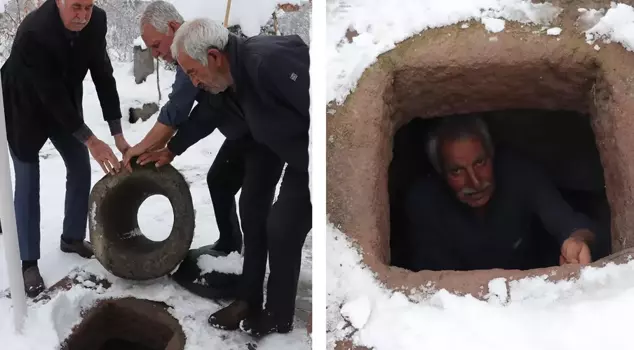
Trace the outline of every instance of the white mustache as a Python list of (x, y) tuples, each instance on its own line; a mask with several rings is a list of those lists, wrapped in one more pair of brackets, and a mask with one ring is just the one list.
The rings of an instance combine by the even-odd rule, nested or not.
[(86, 20), (77, 19), (73, 19), (72, 22), (72, 23), (77, 24), (85, 24), (89, 22)]

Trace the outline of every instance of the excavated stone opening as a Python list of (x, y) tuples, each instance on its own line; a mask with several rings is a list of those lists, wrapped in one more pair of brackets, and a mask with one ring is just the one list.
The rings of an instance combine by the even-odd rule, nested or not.
[(171, 316), (166, 309), (166, 305), (150, 301), (131, 298), (114, 300), (104, 300), (84, 314), (83, 321), (75, 328), (70, 336), (61, 345), (61, 350), (183, 350), (185, 345), (185, 337), (179, 322)]
[(422, 288), (445, 289), (460, 294), (471, 294), (477, 297), (486, 296), (489, 281), (494, 278), (519, 279), (532, 276), (548, 276), (549, 280), (575, 278), (581, 269), (577, 264), (529, 270), (424, 271), (413, 272), (390, 265), (390, 201), (388, 187), (388, 171), (393, 154), (393, 138), (398, 130), (416, 117), (426, 119), (463, 114), (515, 110), (567, 111), (589, 116), (604, 174), (606, 195), (610, 210), (611, 249), (613, 254), (591, 265), (601, 266), (625, 249), (634, 246), (634, 183), (634, 138), (631, 132), (634, 128), (634, 88), (630, 82), (634, 71), (634, 56), (618, 45), (607, 45), (597, 52), (571, 29), (556, 38), (531, 33), (532, 29), (511, 25), (504, 33), (496, 33), (494, 41), (490, 34), (478, 28), (461, 29), (458, 25), (431, 30), (398, 44), (396, 48), (380, 56), (375, 64), (367, 68), (342, 107), (332, 106), (327, 122), (327, 164), (328, 216), (330, 221), (350, 238), (362, 253), (363, 261), (387, 287), (414, 293)]
[(102, 216), (109, 219), (103, 220), (104, 232), (108, 233), (111, 244), (119, 249), (137, 252), (149, 252), (159, 249), (165, 240), (154, 240), (150, 239), (144, 235), (140, 228), (138, 220), (138, 213), (141, 206), (149, 197), (157, 195), (167, 197), (167, 191), (156, 182), (148, 181), (140, 177), (138, 178), (131, 178), (116, 187), (112, 188), (102, 203), (101, 212)]
[[(610, 208), (605, 192), (605, 184), (602, 164), (590, 121), (590, 116), (572, 111), (526, 110), (505, 110), (466, 115), (480, 117), (486, 121), (496, 146), (511, 150), (536, 163), (543, 168), (564, 198), (573, 208), (590, 218), (596, 226), (597, 241), (592, 248), (593, 258), (598, 260), (610, 254)], [(410, 187), (418, 178), (435, 174), (424, 150), (427, 133), (440, 118), (427, 119), (415, 118), (395, 132), (393, 144), (393, 154), (388, 173), (388, 188), (390, 199), (390, 263), (395, 266), (406, 267), (401, 260), (405, 248), (400, 238), (405, 228), (404, 199)], [(558, 265), (559, 249), (557, 241), (543, 229), (537, 220), (534, 225), (535, 241), (532, 249), (539, 258), (539, 268)], [(444, 116), (441, 118), (452, 118), (458, 116)]]

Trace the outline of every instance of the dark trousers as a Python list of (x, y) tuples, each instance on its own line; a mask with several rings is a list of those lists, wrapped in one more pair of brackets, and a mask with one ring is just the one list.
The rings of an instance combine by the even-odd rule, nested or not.
[[(267, 147), (268, 157), (278, 159), (274, 166), (265, 166), (267, 176), (263, 177), (259, 174), (246, 174), (240, 204), (245, 240), (242, 297), (252, 305), (261, 306), (263, 301), (263, 288), (267, 258), (269, 262), (270, 272), (267, 288), (267, 299), (266, 309), (273, 314), (278, 324), (292, 323), (295, 309), (295, 302), (301, 263), (302, 248), (312, 223), (312, 210), (308, 185), (308, 172), (300, 172), (289, 167), (286, 169), (277, 200), (269, 210), (256, 209), (270, 205), (283, 164)], [(253, 190), (253, 194), (262, 191), (262, 196), (254, 198), (246, 191)], [(249, 221), (246, 217), (254, 217), (256, 221)]]
[[(83, 240), (86, 235), (86, 231), (89, 197), (91, 185), (91, 170), (89, 154), (87, 147), (70, 134), (60, 131), (53, 131), (50, 136), (51, 141), (62, 157), (66, 167), (66, 189), (62, 237), (66, 240)], [(14, 202), (21, 260), (38, 260), (40, 255), (40, 176), (39, 161), (31, 162), (25, 162), (18, 159), (12, 153), (15, 175), (15, 195)]]
[(239, 251), (242, 246), (242, 234), (237, 214), (235, 196), (242, 186), (245, 172), (245, 155), (251, 142), (246, 140), (225, 140), (217, 154), (207, 176), (207, 183), (212, 201), (217, 224), (219, 231), (219, 237), (217, 246), (224, 247), (232, 247)]

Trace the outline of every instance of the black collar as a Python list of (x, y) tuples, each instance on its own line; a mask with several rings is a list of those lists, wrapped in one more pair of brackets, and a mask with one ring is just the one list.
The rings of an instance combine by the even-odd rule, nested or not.
[(242, 80), (243, 75), (243, 71), (242, 67), (240, 63), (243, 39), (231, 33), (229, 35), (229, 39), (223, 51), (226, 55), (228, 59), (230, 67), (230, 73), (231, 73), (234, 85), (233, 87), (236, 92)]

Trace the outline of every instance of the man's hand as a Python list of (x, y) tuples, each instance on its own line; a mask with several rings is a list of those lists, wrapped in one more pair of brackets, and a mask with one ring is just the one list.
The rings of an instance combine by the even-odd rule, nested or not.
[(110, 147), (105, 143), (93, 135), (85, 143), (89, 150), (92, 156), (99, 164), (104, 172), (107, 173), (113, 174), (120, 171), (121, 165)]
[(129, 143), (126, 140), (122, 133), (114, 136), (115, 141), (115, 145), (122, 155), (126, 155), (125, 154), (130, 147)]
[(172, 162), (175, 156), (166, 146), (165, 148), (155, 151), (145, 153), (140, 156), (137, 161), (138, 164), (143, 165), (153, 162), (155, 162), (156, 167), (159, 167), (168, 164)]
[(569, 264), (580, 264), (585, 265), (591, 263), (591, 253), (588, 245), (589, 237), (594, 236), (589, 230), (580, 230), (574, 232), (569, 238), (564, 241), (561, 248), (560, 265)]
[(142, 143), (140, 143), (136, 145), (131, 147), (124, 153), (122, 162), (124, 166), (128, 169), (128, 171), (132, 172), (132, 168), (130, 164), (131, 159), (144, 153), (148, 150)]

